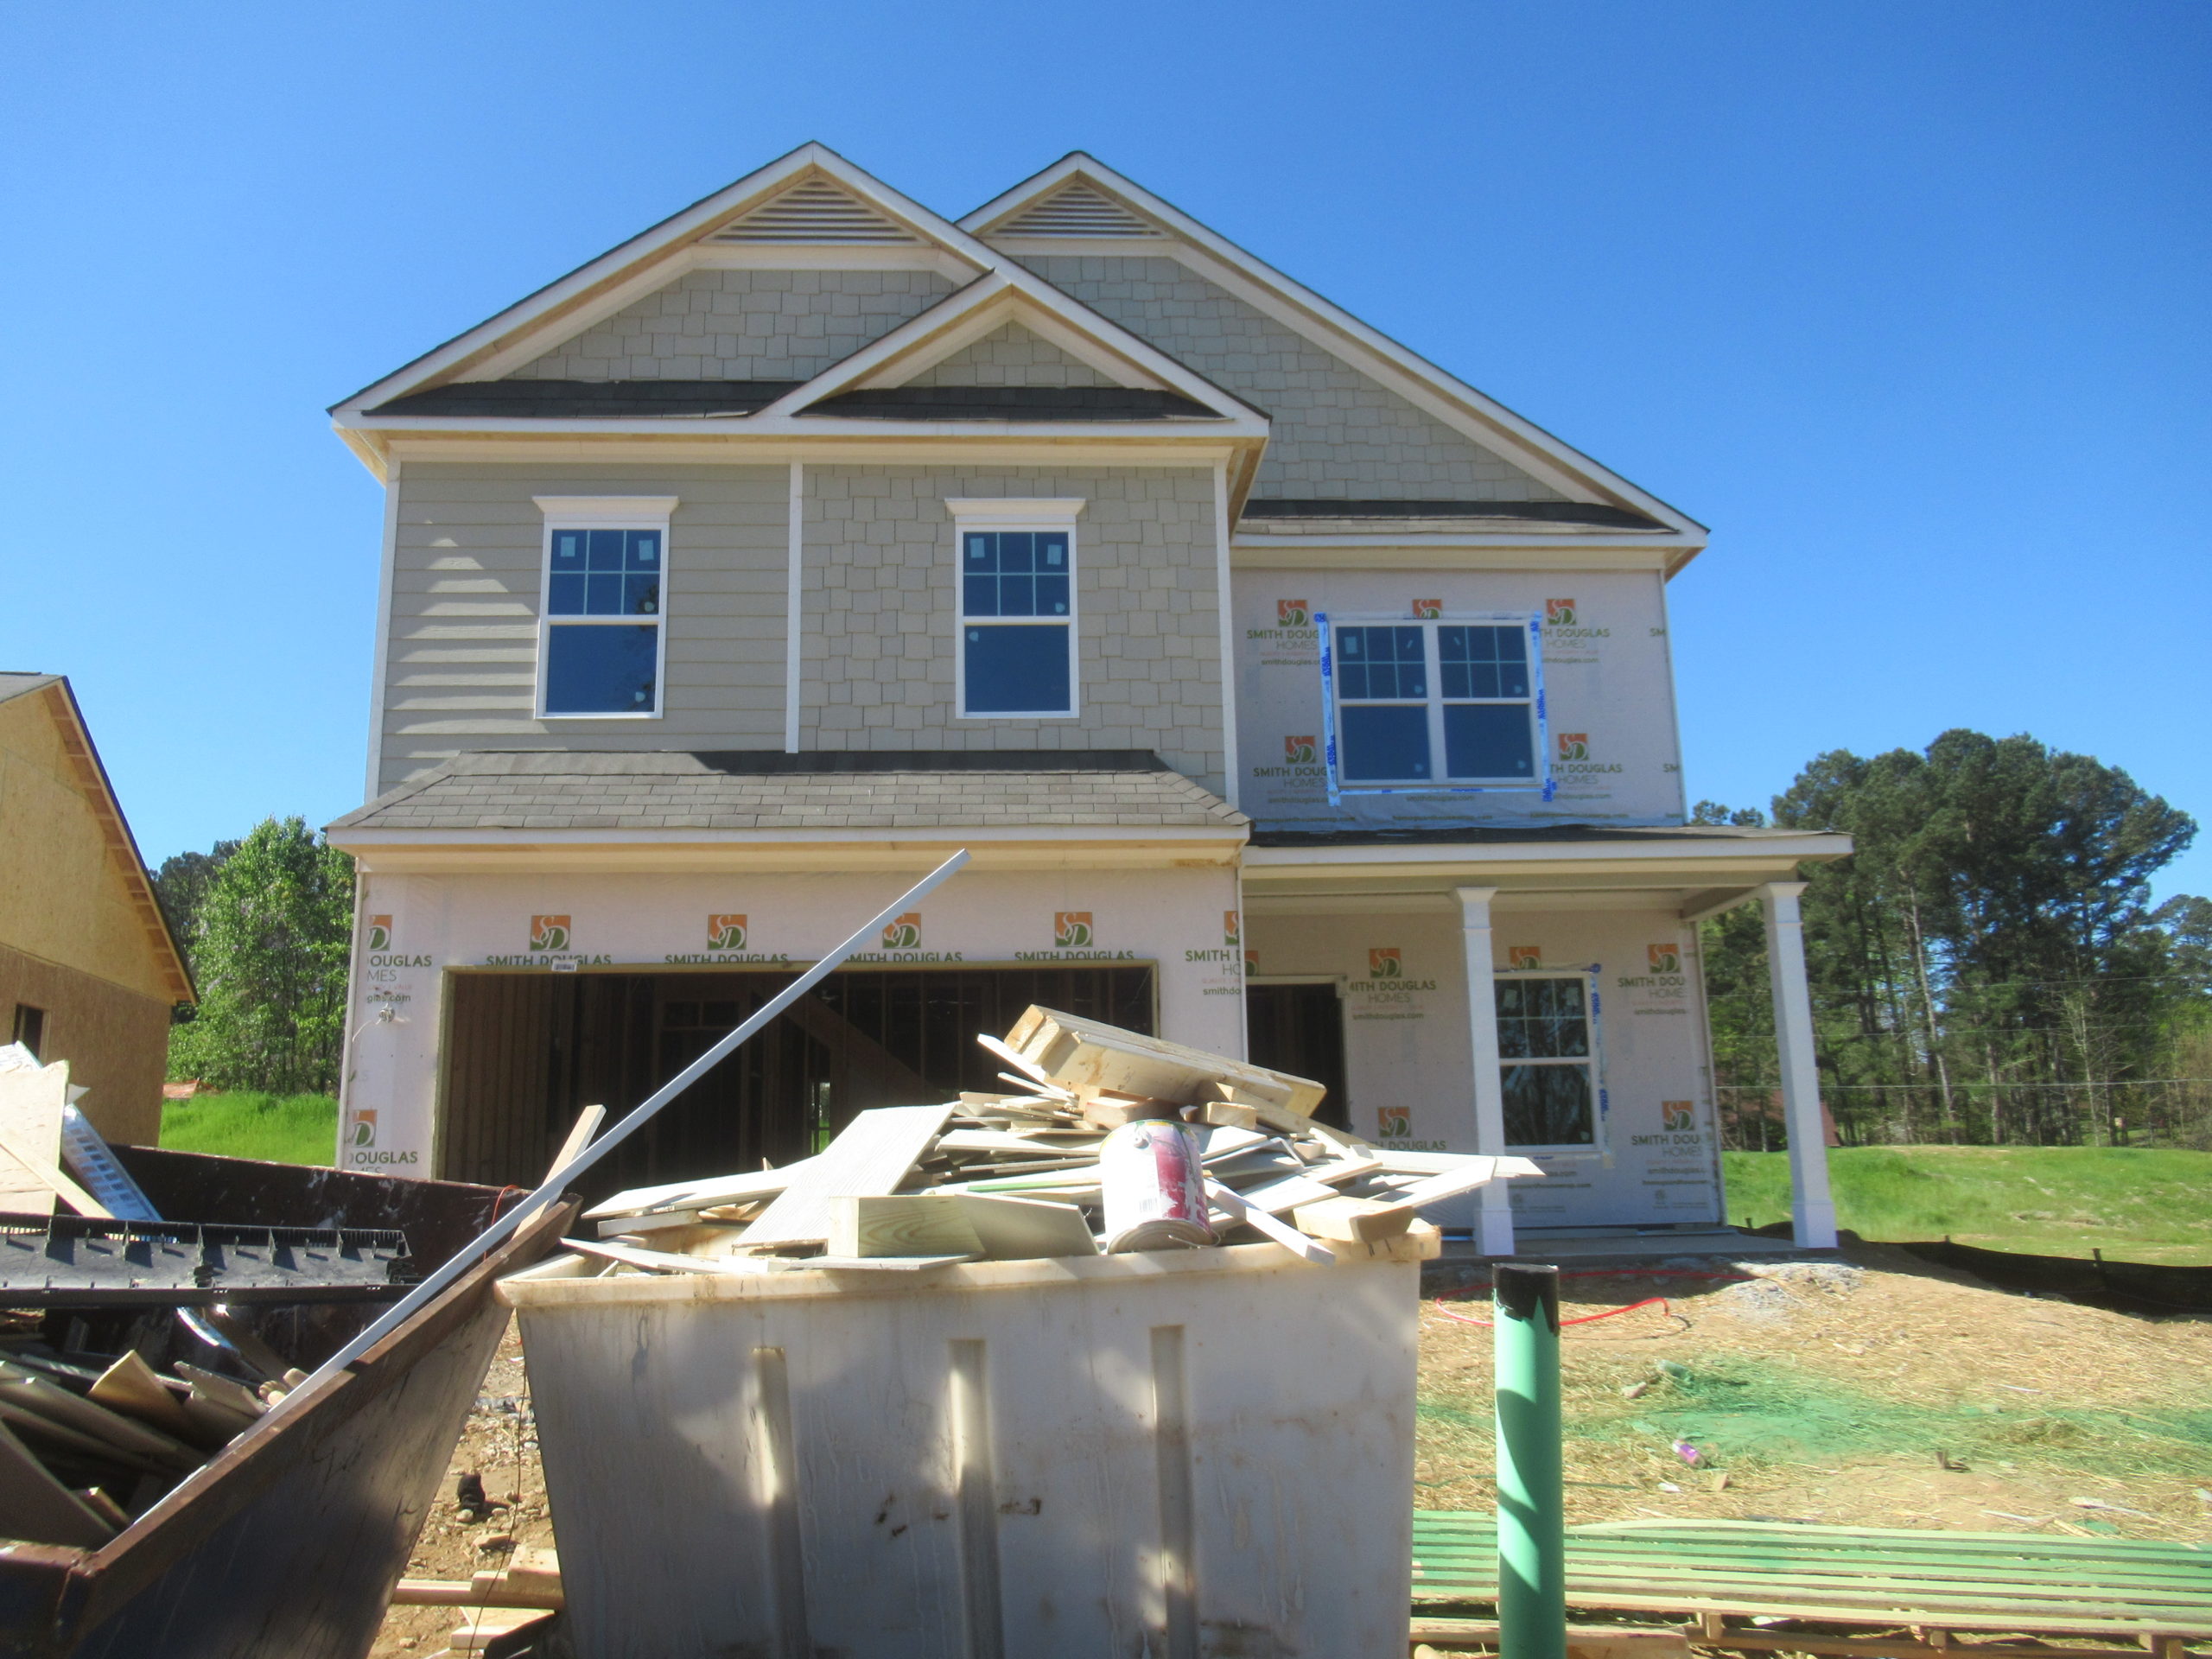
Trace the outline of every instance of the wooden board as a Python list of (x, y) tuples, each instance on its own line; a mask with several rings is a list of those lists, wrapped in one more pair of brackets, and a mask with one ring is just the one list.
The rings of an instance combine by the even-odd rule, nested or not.
[(1293, 1173), (1244, 1191), (1241, 1195), (1249, 1206), (1280, 1216), (1301, 1205), (1314, 1205), (1338, 1196), (1332, 1187), (1306, 1174)]
[(46, 1470), (3, 1422), (0, 1424), (0, 1538), (91, 1549), (106, 1544), (116, 1530)]
[(1096, 1255), (1097, 1244), (1079, 1210), (1072, 1204), (1005, 1196), (958, 1195), (955, 1198), (988, 1260), (1014, 1260)]
[(995, 1261), (1096, 1254), (1096, 1242), (1079, 1211), (1072, 1205), (1015, 1198), (944, 1193), (839, 1197), (830, 1200), (831, 1227), (826, 1252), (830, 1255), (861, 1258), (969, 1255)]
[(67, 1103), (68, 1069), (67, 1062), (59, 1061), (39, 1069), (0, 1072), (0, 1141), (16, 1148), (33, 1168), (26, 1168), (13, 1157), (0, 1155), (0, 1211), (22, 1214), (53, 1214), (55, 1208), (55, 1190), (52, 1183), (33, 1170), (58, 1167), (60, 1155), (62, 1108)]
[(1319, 1201), (1298, 1205), (1294, 1213), (1294, 1223), (1301, 1231), (1325, 1240), (1362, 1244), (1393, 1237), (1407, 1231), (1414, 1217), (1409, 1208), (1387, 1205), (1370, 1200), (1332, 1194)]
[(644, 1213), (662, 1208), (700, 1208), (779, 1195), (814, 1161), (808, 1158), (776, 1168), (757, 1172), (703, 1178), (621, 1192), (584, 1212), (588, 1219)]
[(1308, 1114), (1325, 1097), (1325, 1087), (1317, 1082), (1133, 1033), (1105, 1024), (1033, 1005), (1008, 1033), (1006, 1045), (1060, 1085), (1101, 1089), (1136, 1096), (1192, 1103), (1221, 1096), (1239, 1105), (1273, 1104), (1300, 1115)]
[(747, 1247), (821, 1243), (829, 1237), (830, 1201), (832, 1197), (887, 1195), (894, 1192), (941, 1132), (954, 1106), (944, 1104), (875, 1109), (858, 1114), (830, 1146), (802, 1166), (794, 1166), (792, 1182), (748, 1228), (744, 1242)]

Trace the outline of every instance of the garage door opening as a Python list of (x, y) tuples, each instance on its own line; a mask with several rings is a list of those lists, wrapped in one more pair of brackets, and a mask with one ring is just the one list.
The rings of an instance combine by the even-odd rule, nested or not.
[[(815, 1151), (861, 1109), (949, 1100), (963, 1090), (1005, 1091), (998, 1063), (973, 1040), (978, 1032), (1002, 1034), (1032, 1002), (1150, 1034), (1155, 1030), (1154, 969), (1129, 968), (838, 971), (715, 1067), (578, 1184), (593, 1199), (629, 1187), (785, 1163)], [(435, 1173), (443, 1179), (529, 1186), (537, 1182), (581, 1108), (595, 1102), (619, 1117), (789, 984), (795, 975), (731, 971), (559, 975), (456, 971), (448, 977)]]

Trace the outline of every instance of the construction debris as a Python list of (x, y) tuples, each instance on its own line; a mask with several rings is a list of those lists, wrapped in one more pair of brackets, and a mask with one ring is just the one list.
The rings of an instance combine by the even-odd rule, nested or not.
[(1417, 1211), (1497, 1179), (1541, 1174), (1528, 1159), (1393, 1152), (1313, 1119), (1326, 1091), (1319, 1083), (1033, 1006), (1002, 1040), (982, 1034), (976, 1040), (1004, 1065), (1007, 1093), (963, 1093), (955, 1103), (863, 1110), (819, 1154), (779, 1168), (672, 1183), (620, 1193), (585, 1212), (598, 1236), (563, 1241), (569, 1251), (605, 1263), (604, 1272), (925, 1271), (953, 1264), (1271, 1240), (1317, 1263), (1344, 1254), (1433, 1257), (1441, 1236)]

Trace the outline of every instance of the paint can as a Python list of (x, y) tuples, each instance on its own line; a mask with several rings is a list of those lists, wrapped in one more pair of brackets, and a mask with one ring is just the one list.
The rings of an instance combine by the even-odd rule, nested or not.
[(1216, 1241), (1210, 1223), (1198, 1142), (1189, 1128), (1176, 1121), (1138, 1120), (1115, 1128), (1100, 1147), (1100, 1174), (1104, 1215), (1105, 1249), (1109, 1253), (1213, 1245)]

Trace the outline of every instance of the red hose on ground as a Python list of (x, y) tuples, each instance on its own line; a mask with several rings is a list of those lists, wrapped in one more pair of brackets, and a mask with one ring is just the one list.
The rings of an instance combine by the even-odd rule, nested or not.
[[(1756, 1276), (1738, 1272), (1721, 1272), (1675, 1268), (1614, 1268), (1561, 1272), (1560, 1279), (1665, 1276), (1745, 1281)], [(1595, 1322), (1647, 1306), (1660, 1306), (1669, 1317), (1673, 1317), (1670, 1305), (1665, 1297), (1652, 1297), (1595, 1314), (1560, 1320), (1561, 1327)], [(1439, 1295), (1435, 1312), (1458, 1322), (1488, 1327), (1495, 1322), (1455, 1313), (1441, 1305), (1451, 1297)], [(1462, 1299), (1478, 1294), (1471, 1288), (1452, 1294)]]

